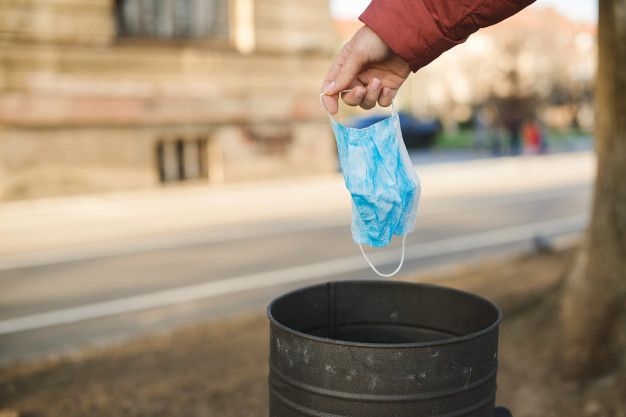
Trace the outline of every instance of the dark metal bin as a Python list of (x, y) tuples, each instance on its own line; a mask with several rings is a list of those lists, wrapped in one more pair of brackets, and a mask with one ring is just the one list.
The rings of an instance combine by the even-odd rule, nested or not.
[(497, 306), (485, 299), (465, 292), (438, 286), (388, 281), (342, 281), (302, 288), (275, 299), (268, 308), (270, 324), (270, 417), (298, 417), (307, 416), (330, 417), (391, 417), (454, 416), (493, 417), (496, 388), (498, 329), (501, 313)]

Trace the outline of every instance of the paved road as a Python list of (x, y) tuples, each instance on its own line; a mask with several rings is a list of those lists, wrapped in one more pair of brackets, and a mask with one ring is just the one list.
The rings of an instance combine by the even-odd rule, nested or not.
[[(259, 311), (278, 293), (304, 284), (331, 279), (374, 278), (349, 236), (349, 205), (341, 179), (336, 175), (316, 178), (283, 180), (218, 187), (202, 186), (44, 200), (13, 202), (0, 205), (0, 363), (35, 358), (133, 338), (142, 334), (168, 330), (178, 326), (253, 309)], [(529, 243), (535, 235), (566, 235), (581, 229), (585, 221), (594, 166), (592, 153), (432, 164), (418, 168), (424, 186), (416, 233), (408, 237), (405, 273), (529, 248)], [(373, 254), (374, 262), (386, 270), (393, 269), (401, 254), (397, 245)]]
[[(333, 279), (374, 278), (351, 239), (349, 229), (349, 212), (344, 210), (284, 220), (258, 220), (234, 225), (214, 226), (153, 236), (139, 244), (135, 241), (101, 245), (99, 250), (49, 261), (22, 265), (0, 269), (0, 363), (31, 359), (75, 350), (85, 346), (113, 343), (143, 334), (169, 330), (181, 325), (240, 312), (262, 309), (271, 298), (288, 289), (311, 283)], [(468, 192), (423, 199), (416, 230), (407, 240), (407, 261), (402, 272), (407, 273), (457, 262), (529, 249), (534, 235), (561, 235), (575, 233), (585, 225), (590, 196), (590, 183), (584, 182), (560, 186), (536, 187), (531, 191), (500, 192), (474, 196)], [(397, 241), (392, 248), (374, 253), (373, 259), (382, 269), (391, 270), (400, 255)]]

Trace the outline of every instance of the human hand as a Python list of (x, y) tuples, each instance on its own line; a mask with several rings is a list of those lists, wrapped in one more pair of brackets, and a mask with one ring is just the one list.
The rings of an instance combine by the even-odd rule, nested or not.
[(390, 49), (378, 35), (366, 26), (362, 26), (342, 49), (335, 59), (324, 80), (322, 88), (322, 102), (327, 111), (333, 115), (337, 113), (339, 96), (343, 90), (352, 90), (342, 96), (342, 101), (351, 106), (359, 106), (365, 109), (372, 109), (378, 101), (380, 106), (386, 107), (390, 105), (398, 90), (410, 73), (410, 68), (408, 63)]

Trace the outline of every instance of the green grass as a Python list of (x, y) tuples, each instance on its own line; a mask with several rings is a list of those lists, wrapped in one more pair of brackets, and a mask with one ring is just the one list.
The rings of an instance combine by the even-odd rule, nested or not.
[[(443, 150), (455, 150), (472, 149), (474, 145), (474, 134), (472, 130), (464, 129), (460, 129), (455, 132), (441, 132), (437, 137), (435, 142), (434, 149)], [(562, 130), (550, 129), (545, 132), (549, 143), (562, 146), (572, 143), (578, 142), (583, 138), (588, 138), (591, 133), (581, 130)], [(508, 137), (504, 136), (502, 139), (503, 143), (506, 143)]]
[(437, 137), (435, 143), (435, 149), (470, 149), (473, 147), (474, 139), (473, 132), (469, 130), (458, 130), (455, 132), (441, 132)]
[(581, 137), (590, 137), (592, 133), (578, 129), (561, 130), (553, 129), (547, 129), (545, 133), (549, 141), (569, 141), (574, 140)]

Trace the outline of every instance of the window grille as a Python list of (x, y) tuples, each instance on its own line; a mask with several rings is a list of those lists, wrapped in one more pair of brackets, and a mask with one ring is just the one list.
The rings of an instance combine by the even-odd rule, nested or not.
[(116, 0), (116, 15), (118, 34), (122, 37), (154, 38), (167, 39), (227, 39), (229, 27), (228, 0)]
[(168, 182), (177, 181), (208, 179), (208, 171), (207, 138), (187, 139), (179, 138), (172, 140), (161, 140), (156, 143), (156, 156), (157, 166), (160, 182), (164, 183)]

